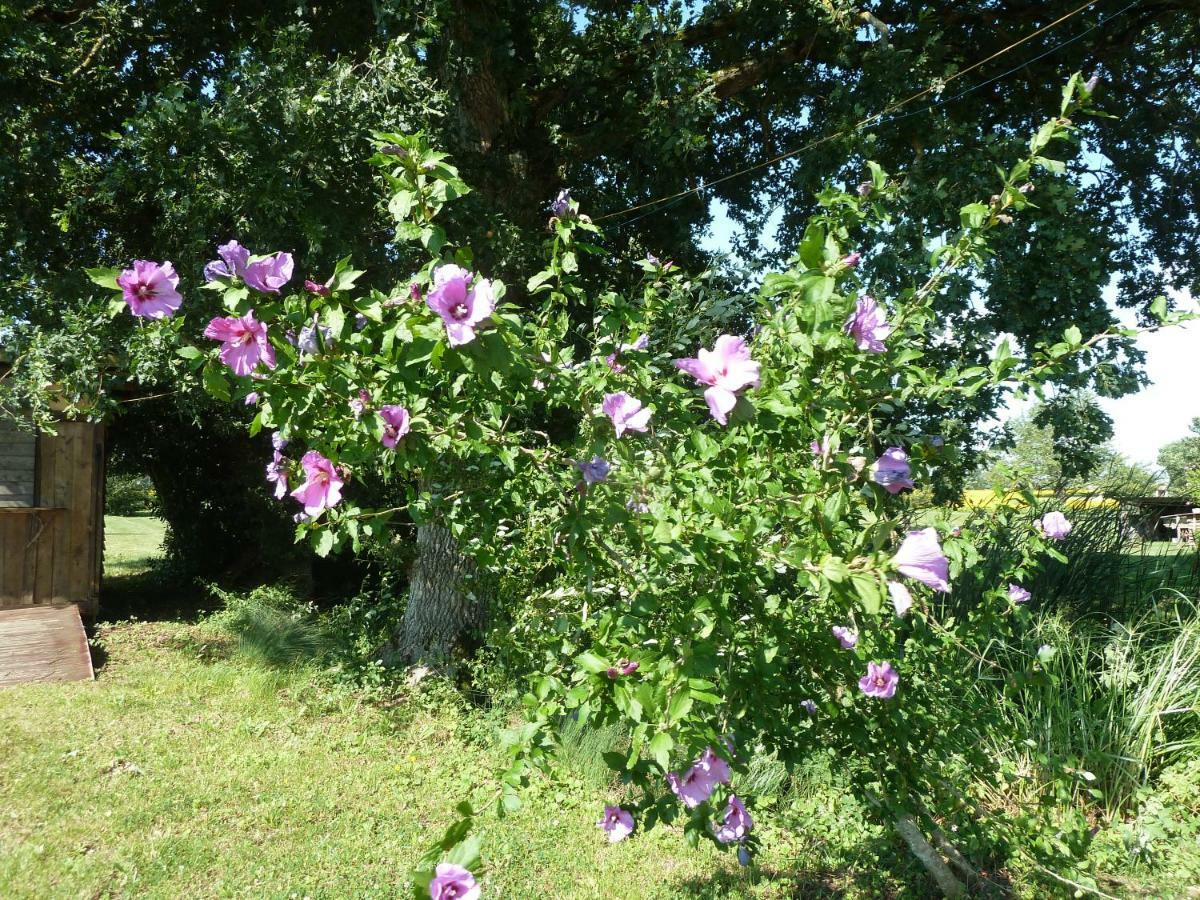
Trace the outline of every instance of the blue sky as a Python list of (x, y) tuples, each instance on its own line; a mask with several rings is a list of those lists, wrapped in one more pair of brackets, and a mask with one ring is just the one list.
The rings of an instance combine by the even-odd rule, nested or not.
[[(1191, 419), (1200, 415), (1200, 319), (1181, 326), (1142, 334), (1138, 339), (1138, 346), (1147, 353), (1145, 369), (1151, 383), (1139, 393), (1116, 399), (1101, 399), (1102, 406), (1114, 420), (1114, 437), (1112, 442), (1116, 449), (1131, 460), (1155, 467), (1158, 450), (1165, 444), (1188, 435)], [(727, 218), (719, 203), (714, 205), (714, 221), (710, 235), (701, 245), (709, 251), (732, 251), (732, 239), (737, 226)], [(1200, 307), (1195, 298), (1183, 294), (1173, 296), (1178, 309), (1200, 313)], [(1135, 325), (1128, 311), (1120, 311), (1121, 324)], [(770, 222), (763, 229), (769, 234), (775, 230)], [(1010, 415), (1021, 410), (1015, 407), (1010, 410)]]

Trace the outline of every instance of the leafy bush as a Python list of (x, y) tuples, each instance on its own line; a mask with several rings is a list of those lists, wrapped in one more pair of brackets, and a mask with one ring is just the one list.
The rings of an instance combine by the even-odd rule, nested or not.
[[(298, 499), (297, 532), (320, 554), (394, 541), (397, 513), (470, 554), (470, 565), (440, 568), (458, 599), (507, 570), (528, 610), (512, 616), (527, 721), (513, 735), (510, 763), (488, 797), (501, 815), (520, 806), (519, 788), (557, 757), (566, 720), (596, 739), (627, 733), (629, 745), (601, 753), (629, 799), (612, 822), (680, 823), (689, 842), (709, 840), (748, 861), (757, 847), (746, 786), (777, 784), (769, 769), (801, 765), (816, 747), (833, 754), (869, 816), (898, 833), (946, 892), (962, 893), (965, 862), (946, 835), (955, 833), (978, 859), (1020, 837), (1037, 857), (1070, 866), (1087, 832), (1038, 817), (997, 815), (966, 793), (973, 777), (993, 766), (986, 739), (1005, 723), (999, 708), (964, 704), (979, 677), (1017, 683), (1038, 677), (1022, 589), (1069, 528), (1057, 510), (1035, 524), (1028, 510), (1005, 510), (960, 532), (941, 511), (914, 513), (901, 492), (930, 479), (947, 454), (938, 411), (980, 393), (1036, 389), (1070, 359), (1119, 334), (1082, 335), (1078, 327), (1020, 359), (1004, 341), (990, 358), (947, 360), (941, 348), (940, 294), (970, 286), (972, 270), (986, 264), (993, 234), (1029, 206), (1027, 178), (1064, 167), (1043, 155), (1075, 134), (1071, 118), (1089, 102), (1092, 88), (1075, 75), (1065, 90), (1061, 113), (1035, 132), (1027, 156), (1002, 173), (991, 200), (964, 205), (958, 234), (934, 240), (929, 272), (911, 272), (911, 287), (879, 303), (858, 271), (862, 248), (890, 239), (904, 200), (902, 186), (874, 163), (858, 189), (827, 188), (787, 271), (769, 274), (755, 296), (727, 296), (712, 279), (647, 256), (638, 292), (629, 297), (598, 273), (600, 231), (569, 197), (558, 198), (547, 245), (548, 266), (525, 283), (526, 310), (506, 301), (506, 287), (475, 270), (471, 248), (454, 244), (437, 216), (468, 189), (444, 156), (420, 135), (379, 134), (374, 158), (389, 186), (397, 240), (421, 244), (429, 262), (391, 293), (359, 291), (348, 258), (322, 283), (283, 293), (294, 266), (289, 253), (255, 256), (232, 240), (209, 267), (209, 284), (230, 314), (211, 319), (204, 336), (221, 344), (178, 348), (178, 377), (255, 408), (250, 430), (276, 429), (268, 474), (278, 497)], [(169, 266), (142, 260), (124, 272), (92, 272), (97, 283), (123, 291), (113, 309), (168, 318), (143, 330), (161, 341), (185, 329)], [(481, 853), (473, 803), (464, 800), (457, 819), (412, 874), (417, 896), (428, 890), (437, 862), (473, 869)], [(232, 617), (274, 659), (296, 656), (276, 647), (296, 617), (269, 605)], [(366, 479), (391, 487), (393, 504), (369, 509), (353, 485)], [(459, 891), (473, 890), (471, 874), (455, 869)], [(993, 656), (1000, 644), (1014, 648), (1004, 667)], [(953, 581), (969, 587), (970, 603), (950, 592)], [(449, 615), (449, 604), (418, 612)], [(578, 741), (584, 757), (599, 747)]]
[(107, 515), (125, 516), (148, 515), (155, 513), (157, 509), (157, 498), (151, 481), (147, 476), (111, 473), (106, 477), (105, 510)]

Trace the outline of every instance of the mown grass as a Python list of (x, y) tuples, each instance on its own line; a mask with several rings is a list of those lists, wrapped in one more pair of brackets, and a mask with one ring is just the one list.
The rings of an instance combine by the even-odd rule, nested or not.
[[(454, 690), (433, 680), (394, 702), (379, 703), (314, 665), (320, 636), (267, 590), (227, 601), (225, 611), (197, 623), (128, 621), (101, 624), (95, 636), (104, 660), (95, 684), (27, 686), (0, 692), (0, 897), (296, 897), (407, 897), (406, 873), (465, 797), (484, 802), (502, 758), (501, 735), (515, 720), (502, 709), (469, 707)], [(759, 759), (745, 777), (765, 850), (750, 870), (706, 845), (690, 849), (678, 830), (660, 828), (610, 847), (594, 825), (604, 799), (616, 799), (600, 756), (621, 734), (568, 729), (559, 771), (528, 789), (522, 810), (502, 821), (483, 813), (486, 897), (932, 897), (926, 877), (890, 834), (871, 824), (829, 757), (819, 754), (791, 777), (771, 759)], [(1194, 661), (1194, 620), (1154, 619), (1149, 641), (1075, 633), (1061, 616), (1045, 623), (1063, 655), (1080, 649), (1078, 672), (1064, 667), (1056, 687), (1022, 711), (1027, 723), (1046, 718), (1047, 750), (1077, 750), (1080, 763), (1129, 781), (1119, 814), (1100, 819), (1092, 857), (1106, 890), (1117, 896), (1185, 896), (1200, 877), (1200, 761), (1190, 751), (1127, 771), (1131, 750), (1089, 737), (1124, 733), (1114, 709), (1136, 721), (1139, 705), (1096, 705), (1111, 694), (1104, 648), (1117, 638), (1140, 662), (1123, 695), (1136, 699), (1153, 688), (1153, 672), (1193, 671), (1195, 667), (1152, 663), (1148, 647), (1169, 647), (1175, 658)], [(109, 544), (109, 560), (127, 567), (105, 590), (153, 580), (150, 528)], [(1017, 896), (1047, 896), (1045, 883), (1008, 872)], [(1171, 713), (1164, 738), (1187, 741), (1168, 724), (1187, 718)]]
[[(366, 704), (309, 668), (271, 669), (244, 660), (230, 640), (209, 626), (141, 622), (104, 626), (99, 635), (109, 658), (96, 683), (23, 686), (0, 694), (0, 895), (6, 898), (99, 897), (388, 897), (405, 895), (405, 873), (424, 847), (448, 822), (456, 801), (481, 794), (500, 761), (497, 736), (507, 723), (432, 691), (392, 708)], [(664, 828), (611, 847), (594, 826), (604, 794), (590, 774), (566, 768), (563, 777), (535, 785), (521, 811), (501, 822), (485, 814), (487, 881), (489, 896), (640, 897), (783, 897), (824, 894), (826, 889), (867, 897), (902, 889), (879, 863), (879, 848), (864, 851), (862, 829), (821, 836), (825, 847), (815, 860), (803, 849), (819, 838), (774, 830), (756, 871), (740, 869), (730, 856), (686, 846), (679, 832)]]
[(105, 560), (104, 573), (106, 577), (125, 577), (143, 572), (162, 556), (162, 548), (166, 527), (162, 520), (149, 516), (111, 516), (105, 516)]

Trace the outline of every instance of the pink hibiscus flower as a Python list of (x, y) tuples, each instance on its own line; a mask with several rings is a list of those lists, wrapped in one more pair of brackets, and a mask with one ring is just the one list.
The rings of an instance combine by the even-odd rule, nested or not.
[(243, 316), (217, 317), (212, 319), (204, 332), (204, 336), (224, 342), (219, 356), (237, 375), (248, 376), (255, 370), (261, 360), (270, 370), (276, 367), (275, 352), (268, 339), (266, 326), (254, 318), (253, 308)]
[(305, 514), (313, 519), (326, 509), (335, 506), (340, 500), (344, 481), (329, 459), (316, 451), (308, 451), (301, 460), (306, 480), (298, 488), (291, 492), (291, 496), (303, 504)]
[(698, 382), (709, 386), (704, 395), (711, 414), (720, 425), (727, 425), (727, 416), (737, 403), (737, 391), (747, 387), (756, 388), (760, 385), (760, 365), (751, 359), (750, 350), (744, 339), (730, 335), (721, 335), (717, 340), (712, 351), (701, 347), (697, 358), (676, 359), (674, 363), (678, 368), (693, 376)]

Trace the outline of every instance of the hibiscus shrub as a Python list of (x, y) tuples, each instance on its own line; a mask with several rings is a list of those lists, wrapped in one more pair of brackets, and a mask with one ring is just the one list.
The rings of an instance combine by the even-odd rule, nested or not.
[[(389, 293), (355, 291), (356, 272), (346, 259), (326, 281), (285, 292), (294, 264), (287, 254), (256, 256), (230, 241), (206, 272), (228, 311), (203, 331), (221, 344), (179, 349), (214, 395), (254, 404), (250, 431), (276, 431), (269, 477), (279, 498), (296, 500), (297, 535), (321, 552), (386, 537), (393, 522), (444, 522), (481, 569), (518, 579), (531, 615), (517, 620), (529, 665), (526, 725), (513, 734), (511, 763), (491, 796), (501, 814), (520, 805), (519, 787), (553, 756), (558, 725), (568, 716), (585, 726), (622, 725), (629, 738), (604, 756), (624, 786), (619, 803), (604, 806), (599, 825), (612, 841), (668, 821), (682, 825), (689, 839), (736, 849), (744, 863), (755, 853), (754, 799), (738, 789), (749, 759), (769, 753), (791, 766), (817, 748), (833, 750), (878, 819), (892, 824), (947, 892), (959, 891), (969, 866), (945, 835), (973, 856), (1022, 848), (1059, 861), (1077, 854), (1087, 831), (1061, 822), (1048, 829), (1039, 810), (986, 810), (971, 789), (976, 778), (1013, 778), (986, 756), (983, 735), (998, 724), (973, 698), (979, 679), (995, 680), (1014, 693), (1041, 674), (1037, 647), (995, 658), (999, 643), (1021, 647), (1028, 579), (1064, 529), (1057, 516), (1039, 528), (1012, 509), (960, 532), (945, 510), (912, 511), (904, 493), (927, 480), (952, 447), (913, 424), (912, 409), (929, 418), (954, 394), (1037, 387), (1052, 377), (1058, 360), (1093, 345), (1069, 328), (1062, 342), (1021, 360), (1002, 345), (989, 366), (960, 369), (938, 356), (936, 300), (947, 279), (985, 259), (990, 234), (1028, 205), (1027, 180), (1039, 169), (1049, 178), (1063, 167), (1044, 154), (1074, 133), (1068, 116), (1087, 104), (1092, 91), (1075, 76), (1065, 92), (1062, 114), (1042, 127), (989, 201), (963, 206), (961, 233), (936, 244), (928, 273), (900, 296), (872, 298), (860, 264), (903, 212), (903, 188), (872, 164), (869, 180), (849, 191), (830, 187), (787, 270), (769, 276), (744, 306), (667, 262), (646, 258), (640, 296), (582, 288), (580, 258), (601, 255), (597, 229), (566, 195), (552, 207), (547, 268), (523, 284), (519, 306), (438, 224), (443, 207), (468, 190), (453, 167), (420, 136), (379, 135), (374, 159), (388, 185), (399, 240), (425, 246), (429, 263)], [(480, 845), (470, 804), (415, 871), (417, 896), (476, 897)], [(167, 317), (179, 307), (173, 270), (140, 260), (125, 274), (95, 273), (101, 283), (120, 286), (130, 313)], [(390, 509), (364, 509), (355, 500), (355, 479), (367, 476), (393, 484), (403, 502)], [(953, 588), (985, 554), (994, 562), (972, 605), (956, 604)], [(506, 571), (511, 547), (539, 569)]]

